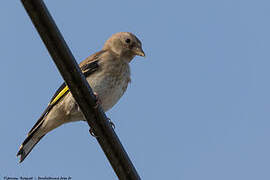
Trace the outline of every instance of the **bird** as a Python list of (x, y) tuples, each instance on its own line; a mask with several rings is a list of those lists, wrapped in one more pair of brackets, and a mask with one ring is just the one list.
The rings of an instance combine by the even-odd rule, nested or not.
[[(100, 105), (105, 112), (111, 109), (115, 105), (125, 92), (131, 80), (130, 75), (130, 63), (135, 56), (140, 56), (145, 57), (145, 54), (143, 50), (141, 41), (133, 34), (129, 32), (119, 32), (112, 35), (105, 43), (102, 50), (91, 55), (81, 62), (79, 66), (86, 79), (97, 98)], [(21, 145), (17, 154), (20, 158), (19, 163), (23, 162), (38, 142), (48, 133), (58, 127), (66, 123), (84, 120), (85, 121), (84, 117), (70, 91), (67, 85), (64, 82), (59, 88), (51, 99), (47, 107), (40, 117), (28, 133), (26, 138)]]

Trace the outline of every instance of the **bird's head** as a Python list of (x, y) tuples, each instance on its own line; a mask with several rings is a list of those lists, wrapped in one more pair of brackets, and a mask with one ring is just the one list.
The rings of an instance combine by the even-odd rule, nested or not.
[(111, 36), (106, 42), (103, 48), (105, 50), (110, 50), (118, 56), (119, 56), (124, 59), (125, 59), (130, 62), (136, 55), (145, 57), (145, 54), (143, 50), (142, 51), (142, 46), (141, 42), (136, 36), (129, 32), (120, 32)]

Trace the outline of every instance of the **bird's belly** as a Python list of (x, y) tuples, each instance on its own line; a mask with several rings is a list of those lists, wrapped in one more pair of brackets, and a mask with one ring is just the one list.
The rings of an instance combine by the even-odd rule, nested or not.
[(127, 77), (118, 78), (111, 76), (107, 76), (109, 77), (102, 78), (98, 77), (89, 79), (87, 79), (94, 92), (97, 93), (99, 99), (101, 103), (101, 105), (104, 111), (107, 111), (113, 107), (123, 95), (127, 88), (128, 84), (129, 81)]

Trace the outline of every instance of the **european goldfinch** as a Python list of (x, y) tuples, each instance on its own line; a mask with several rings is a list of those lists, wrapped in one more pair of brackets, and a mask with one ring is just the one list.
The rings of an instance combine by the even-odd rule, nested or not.
[[(80, 67), (87, 80), (95, 94), (97, 94), (100, 104), (104, 111), (107, 111), (113, 107), (125, 92), (130, 81), (130, 69), (129, 64), (136, 55), (145, 57), (140, 40), (134, 35), (128, 32), (120, 32), (111, 36), (106, 42), (102, 50), (90, 56), (80, 63)], [(29, 132), (27, 137), (22, 144), (19, 149), (17, 156), (20, 156), (20, 163), (24, 160), (38, 142), (49, 132), (65, 123), (76, 121), (84, 120), (84, 117), (65, 83), (63, 83), (52, 98), (48, 106), (36, 123)]]

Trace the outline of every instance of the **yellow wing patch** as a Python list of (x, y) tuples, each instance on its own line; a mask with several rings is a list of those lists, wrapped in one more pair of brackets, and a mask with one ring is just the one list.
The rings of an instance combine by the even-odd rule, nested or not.
[(69, 89), (68, 86), (65, 86), (65, 88), (59, 92), (57, 96), (53, 99), (49, 105), (52, 105), (56, 103)]

